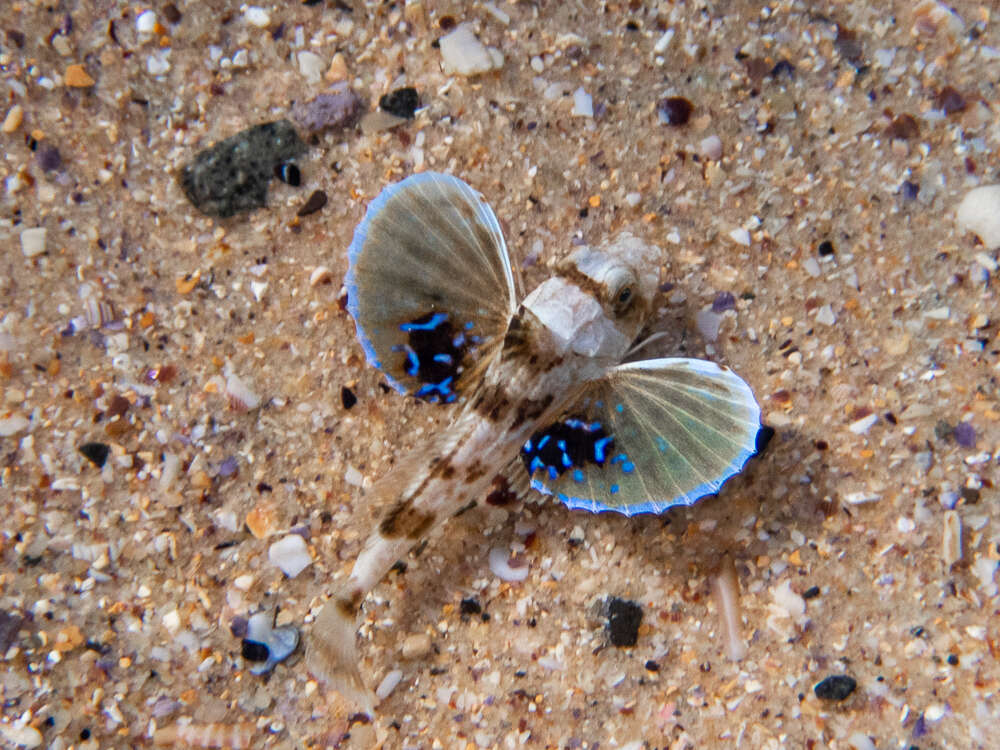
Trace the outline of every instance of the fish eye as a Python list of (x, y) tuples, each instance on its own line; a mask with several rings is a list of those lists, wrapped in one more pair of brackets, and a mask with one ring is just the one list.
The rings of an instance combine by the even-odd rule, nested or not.
[(623, 278), (617, 286), (613, 287), (613, 293), (610, 298), (611, 307), (616, 315), (624, 315), (631, 307), (635, 297), (634, 278), (629, 274), (627, 278)]

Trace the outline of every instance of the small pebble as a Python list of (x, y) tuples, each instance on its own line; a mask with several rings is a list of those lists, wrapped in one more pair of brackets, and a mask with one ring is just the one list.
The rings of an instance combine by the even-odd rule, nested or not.
[(242, 654), (245, 660), (255, 663), (250, 668), (251, 673), (261, 675), (269, 672), (278, 664), (294, 652), (299, 642), (299, 629), (289, 625), (274, 628), (274, 615), (264, 612), (259, 612), (250, 617), (247, 623), (245, 636), (242, 642)]
[(47, 230), (43, 227), (27, 228), (21, 232), (20, 236), (22, 252), (24, 256), (30, 258), (35, 257), (45, 252), (46, 248), (46, 238)]
[(460, 613), (464, 615), (479, 615), (482, 611), (482, 607), (476, 598), (463, 598), (460, 603)]
[(953, 430), (952, 434), (956, 442), (961, 446), (967, 448), (975, 448), (977, 439), (975, 428), (967, 421), (963, 421), (958, 423)]
[(332, 88), (329, 92), (321, 94), (306, 102), (296, 103), (292, 108), (292, 118), (305, 132), (314, 133), (350, 126), (355, 122), (362, 107), (361, 98), (345, 83), (341, 83)]
[(581, 86), (573, 93), (573, 106), (572, 115), (592, 118), (594, 115), (594, 111), (592, 98)]
[(832, 675), (827, 677), (815, 685), (814, 690), (815, 695), (822, 700), (833, 701), (841, 701), (847, 698), (855, 691), (857, 684), (855, 679), (847, 675)]
[(962, 558), (962, 523), (958, 512), (954, 510), (949, 510), (944, 513), (942, 539), (942, 559), (948, 569)]
[(165, 17), (168, 22), (172, 24), (178, 24), (183, 16), (174, 3), (167, 3), (162, 9)]
[(54, 145), (42, 143), (35, 152), (35, 158), (38, 165), (43, 171), (50, 172), (59, 170), (63, 164), (60, 152)]
[(155, 30), (157, 20), (156, 13), (152, 10), (148, 9), (138, 15), (135, 23), (137, 32), (142, 35), (152, 35)]
[(724, 291), (718, 293), (713, 301), (711, 309), (712, 313), (721, 313), (735, 308), (735, 296), (730, 292)]
[(659, 101), (657, 111), (660, 122), (672, 126), (680, 126), (684, 125), (688, 122), (693, 111), (693, 105), (689, 100), (683, 97), (667, 97)]
[(852, 433), (860, 435), (866, 434), (869, 430), (878, 420), (878, 415), (873, 413), (855, 421), (850, 424), (849, 428)]
[(419, 95), (414, 87), (405, 87), (393, 91), (382, 96), (379, 101), (379, 106), (381, 110), (397, 117), (411, 119), (415, 116), (415, 112), (420, 104)]
[(749, 247), (751, 243), (751, 237), (749, 231), (744, 228), (740, 227), (729, 231), (729, 237), (736, 243), (743, 246)]
[(318, 54), (308, 51), (299, 51), (296, 57), (300, 73), (311, 83), (319, 83), (322, 79), (323, 75), (327, 68), (325, 60)]
[(934, 105), (935, 109), (942, 111), (947, 115), (958, 113), (966, 109), (966, 101), (962, 94), (951, 86), (945, 86), (936, 96), (934, 100)]
[(249, 24), (258, 28), (265, 28), (270, 24), (271, 20), (270, 15), (266, 9), (256, 6), (250, 6), (245, 8), (243, 12), (244, 18)]
[(469, 24), (463, 23), (449, 33), (439, 39), (439, 45), (442, 58), (444, 72), (449, 75), (456, 74), (466, 76), (473, 76), (501, 68), (504, 63), (504, 56), (496, 49), (485, 46), (475, 35)]
[(638, 603), (612, 596), (606, 603), (607, 623), (606, 629), (610, 642), (617, 647), (632, 647), (636, 645), (638, 638), (638, 632), (643, 616), (642, 607)]
[(723, 316), (710, 310), (701, 310), (696, 313), (696, 326), (699, 332), (707, 342), (713, 342), (717, 340)]
[(828, 240), (824, 240), (818, 245), (817, 250), (818, 254), (822, 257), (828, 257), (834, 255), (834, 247), (832, 243)]
[(79, 452), (98, 468), (103, 468), (106, 462), (110, 452), (110, 447), (106, 444), (98, 442), (88, 442), (78, 447)]
[(860, 732), (855, 732), (847, 740), (852, 750), (877, 750), (877, 747), (870, 737)]
[(0, 129), (3, 132), (8, 134), (16, 131), (20, 126), (23, 120), (23, 107), (19, 104), (15, 104), (8, 111)]
[(302, 217), (318, 212), (327, 204), (328, 198), (326, 193), (321, 190), (315, 190), (297, 212), (297, 216)]
[(344, 385), (341, 390), (341, 399), (344, 410), (350, 410), (357, 402), (357, 398), (353, 391)]
[(405, 638), (401, 647), (401, 657), (405, 660), (413, 660), (422, 658), (426, 656), (430, 653), (432, 646), (431, 637), (425, 633), (411, 635)]
[(395, 689), (399, 684), (403, 676), (402, 670), (397, 669), (389, 671), (376, 688), (374, 693), (379, 700), (385, 700)]
[(827, 304), (822, 306), (817, 310), (816, 321), (821, 324), (830, 326), (834, 325), (836, 321), (836, 317), (830, 305)]
[(977, 235), (987, 249), (992, 250), (1000, 247), (1000, 184), (977, 187), (967, 193), (959, 205), (956, 214), (956, 219), (959, 229), (964, 232), (970, 231)]
[(87, 88), (95, 85), (95, 81), (80, 64), (74, 64), (67, 67), (63, 79), (66, 86), (78, 88)]
[(519, 582), (525, 580), (529, 573), (529, 569), (528, 565), (514, 566), (510, 564), (510, 557), (506, 549), (499, 547), (493, 547), (489, 553), (489, 566), (492, 572), (503, 580), (510, 582)]
[(916, 119), (911, 115), (905, 113), (897, 115), (885, 129), (885, 136), (891, 139), (904, 140), (913, 139), (919, 136), (919, 126)]
[(699, 142), (698, 153), (702, 158), (713, 161), (718, 161), (722, 158), (723, 146), (721, 139), (715, 135), (710, 135)]
[(290, 534), (270, 545), (268, 552), (269, 563), (280, 569), (290, 578), (294, 578), (313, 562), (311, 555), (304, 539), (299, 534)]

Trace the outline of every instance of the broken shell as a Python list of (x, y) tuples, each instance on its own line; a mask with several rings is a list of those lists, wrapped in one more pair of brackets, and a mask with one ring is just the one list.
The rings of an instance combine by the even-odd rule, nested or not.
[(226, 394), (228, 398), (230, 408), (236, 411), (244, 411), (258, 408), (261, 404), (261, 400), (239, 376), (230, 371), (226, 377)]
[(203, 748), (233, 748), (240, 749), (249, 747), (256, 731), (256, 724), (252, 722), (237, 722), (235, 723), (186, 724), (177, 724), (156, 730), (153, 735), (153, 742), (157, 745), (173, 745)]
[(96, 329), (101, 327), (114, 320), (115, 314), (114, 308), (112, 303), (105, 300), (100, 300), (95, 297), (89, 296), (84, 301), (84, 311), (83, 318), (90, 327)]
[(330, 269), (325, 266), (319, 266), (310, 274), (310, 286), (315, 287), (321, 284), (326, 284), (331, 282), (332, 276)]
[(245, 659), (255, 663), (250, 669), (252, 674), (260, 675), (268, 673), (278, 664), (294, 652), (299, 642), (299, 631), (293, 626), (273, 627), (274, 616), (270, 613), (260, 612), (250, 617), (247, 624), (247, 632), (242, 645), (242, 652)]

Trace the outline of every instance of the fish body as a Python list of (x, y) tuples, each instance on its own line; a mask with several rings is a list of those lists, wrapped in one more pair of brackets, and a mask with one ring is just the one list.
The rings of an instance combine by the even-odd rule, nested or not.
[(355, 640), (360, 604), (394, 564), (446, 519), (486, 496), (492, 485), (529, 485), (575, 508), (626, 513), (658, 512), (716, 491), (753, 453), (760, 411), (748, 386), (728, 370), (700, 360), (662, 359), (620, 364), (651, 314), (657, 287), (659, 250), (626, 233), (598, 248), (580, 247), (557, 266), (555, 274), (520, 301), (498, 221), (480, 195), (450, 175), (420, 174), (386, 189), (370, 206), (349, 250), (348, 304), (369, 359), (402, 392), (456, 410), (448, 426), (373, 485), (370, 495), (384, 510), (347, 578), (316, 618), (310, 650), (310, 670), (371, 713), (375, 698), (360, 676)]

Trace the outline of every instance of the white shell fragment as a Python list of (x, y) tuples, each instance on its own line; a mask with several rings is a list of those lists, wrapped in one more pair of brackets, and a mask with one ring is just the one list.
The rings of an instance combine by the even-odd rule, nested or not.
[(525, 581), (529, 573), (528, 565), (517, 567), (510, 566), (509, 555), (506, 549), (499, 547), (493, 547), (489, 553), (489, 565), (492, 572), (504, 581), (513, 582)]
[(268, 554), (269, 562), (280, 569), (290, 578), (294, 578), (313, 562), (311, 555), (304, 539), (299, 534), (289, 534), (289, 535), (273, 543), (269, 548)]
[(258, 408), (261, 404), (261, 398), (254, 392), (250, 388), (240, 377), (230, 370), (226, 376), (226, 393), (229, 400), (229, 404), (231, 408), (237, 411), (244, 411)]
[(471, 76), (501, 68), (504, 63), (503, 55), (496, 48), (488, 48), (477, 38), (468, 24), (463, 23), (439, 40), (443, 63), (444, 73)]
[(731, 558), (727, 556), (722, 563), (721, 569), (711, 582), (715, 601), (719, 611), (721, 629), (725, 642), (727, 657), (733, 662), (742, 660), (747, 655), (747, 645), (741, 633), (741, 614), (739, 596), (739, 587), (735, 567)]
[(44, 253), (46, 249), (46, 238), (47, 230), (43, 227), (36, 227), (23, 230), (20, 235), (22, 252), (24, 256), (30, 258)]
[(593, 101), (591, 95), (586, 92), (583, 87), (579, 87), (573, 94), (573, 106), (572, 115), (591, 118), (594, 116)]
[(386, 674), (375, 690), (375, 695), (379, 700), (383, 700), (389, 696), (393, 692), (400, 682), (403, 676), (402, 670), (396, 669)]
[(954, 510), (945, 511), (943, 522), (942, 551), (942, 558), (945, 564), (949, 568), (962, 558), (962, 524), (958, 512)]
[(248, 618), (247, 631), (244, 642), (248, 641), (266, 646), (268, 654), (266, 660), (254, 663), (249, 672), (259, 675), (269, 673), (275, 666), (293, 653), (299, 642), (299, 634), (298, 629), (290, 625), (274, 627), (272, 613), (260, 612)]
[(1000, 247), (1000, 185), (990, 185), (976, 188), (967, 193), (959, 205), (956, 214), (956, 221), (961, 232), (970, 231), (977, 235), (985, 246), (991, 250)]
[(244, 17), (247, 22), (252, 25), (259, 28), (265, 28), (270, 24), (271, 20), (270, 16), (267, 10), (258, 6), (250, 6), (245, 8), (244, 13)]

